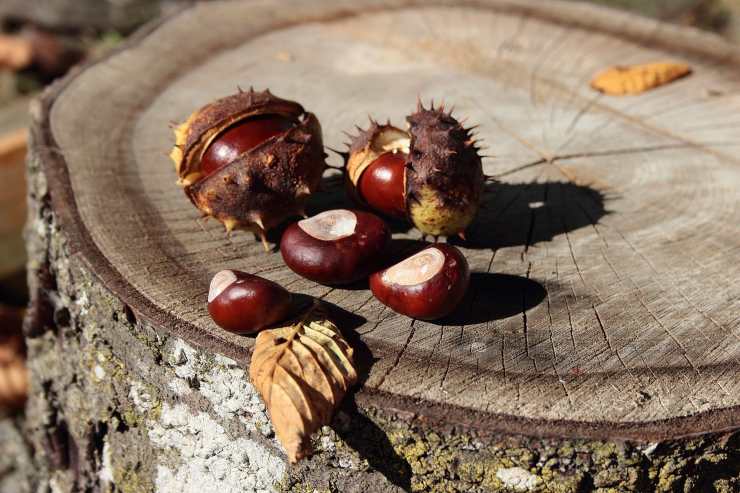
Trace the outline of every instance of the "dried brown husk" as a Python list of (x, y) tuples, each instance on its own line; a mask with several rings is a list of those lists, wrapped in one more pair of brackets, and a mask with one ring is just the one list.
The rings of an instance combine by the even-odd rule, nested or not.
[(250, 378), (265, 402), (277, 437), (285, 449), (291, 464), (311, 453), (310, 435), (322, 426), (329, 424), (334, 412), (349, 389), (358, 380), (353, 361), (353, 351), (334, 323), (329, 320), (323, 310), (316, 306), (291, 326), (262, 331), (257, 337), (249, 369)]
[(434, 236), (446, 236), (462, 234), (475, 217), (479, 207), (485, 181), (479, 150), (470, 130), (463, 127), (449, 112), (445, 112), (443, 107), (426, 109), (419, 103), (416, 112), (408, 117), (410, 140), (409, 164), (406, 170), (406, 202), (408, 214), (412, 222), (422, 233)]
[[(176, 143), (171, 153), (179, 178), (179, 182), (194, 205), (206, 215), (218, 219), (229, 231), (238, 228), (252, 230), (262, 234), (294, 214), (302, 214), (304, 201), (317, 189), (326, 164), (320, 125), (314, 114), (305, 111), (301, 104), (276, 97), (268, 91), (257, 92), (251, 89), (218, 100), (200, 109), (175, 129)], [(223, 132), (242, 121), (261, 115), (278, 115), (295, 121), (295, 126), (283, 134), (272, 138), (244, 153), (230, 163), (207, 177), (200, 172), (200, 159), (211, 143)]]

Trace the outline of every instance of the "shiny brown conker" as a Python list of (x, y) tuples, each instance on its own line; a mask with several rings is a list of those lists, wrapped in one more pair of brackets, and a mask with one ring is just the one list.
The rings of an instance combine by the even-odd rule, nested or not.
[(463, 298), (469, 285), (470, 277), (468, 264), (462, 253), (456, 247), (446, 244), (433, 244), (400, 262), (384, 270), (377, 272), (370, 276), (370, 288), (377, 299), (397, 312), (410, 317), (425, 320), (431, 320), (441, 318), (451, 313)]
[(390, 240), (391, 234), (386, 224), (375, 215), (364, 211), (338, 209), (323, 212), (310, 218), (299, 221), (289, 226), (283, 234), (280, 247), (281, 253), (285, 262), (291, 270), (306, 278), (322, 284), (332, 285), (352, 283), (366, 277), (379, 267)]
[(273, 282), (258, 276), (235, 270), (224, 270), (217, 273), (211, 281), (208, 297), (208, 311), (215, 323), (227, 331), (242, 334), (250, 334), (288, 318), (290, 314), (292, 295), (283, 287)]
[(405, 168), (408, 154), (400, 152), (387, 152), (382, 154), (371, 163), (360, 176), (358, 190), (361, 198), (372, 208), (388, 216), (396, 218), (406, 218), (405, 185)]
[(206, 177), (233, 161), (240, 155), (244, 153), (273, 137), (285, 133), (295, 125), (295, 121), (280, 115), (267, 114), (255, 116), (240, 122), (226, 130), (212, 141), (201, 157), (201, 171)]

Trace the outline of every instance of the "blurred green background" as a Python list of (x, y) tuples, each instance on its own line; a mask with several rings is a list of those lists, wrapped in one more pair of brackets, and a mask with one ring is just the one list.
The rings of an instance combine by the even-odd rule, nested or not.
[(592, 3), (632, 11), (647, 16), (675, 23), (694, 26), (699, 28), (713, 31), (735, 42), (740, 41), (740, 0), (586, 0)]

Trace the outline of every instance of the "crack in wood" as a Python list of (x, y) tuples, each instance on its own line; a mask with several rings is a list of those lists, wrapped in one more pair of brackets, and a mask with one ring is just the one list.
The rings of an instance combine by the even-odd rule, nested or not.
[(377, 388), (381, 388), (384, 382), (387, 377), (398, 365), (406, 349), (410, 343), (414, 335), (415, 331), (415, 325), (416, 319), (412, 319), (410, 326), (409, 334), (402, 348), (398, 351), (394, 360), (392, 364), (379, 380), (376, 386)]

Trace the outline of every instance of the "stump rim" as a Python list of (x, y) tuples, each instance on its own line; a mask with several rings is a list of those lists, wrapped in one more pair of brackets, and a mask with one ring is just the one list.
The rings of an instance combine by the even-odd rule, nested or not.
[[(134, 48), (161, 26), (176, 19), (197, 5), (191, 4), (181, 11), (149, 23), (101, 58), (89, 61), (73, 69), (63, 78), (50, 85), (32, 105), (31, 112), (33, 121), (30, 134), (29, 160), (37, 158), (47, 179), (51, 207), (71, 251), (80, 257), (102, 284), (143, 320), (157, 329), (161, 329), (205, 349), (225, 354), (246, 367), (250, 359), (250, 350), (233, 345), (162, 309), (138, 292), (117, 270), (96, 245), (78, 209), (66, 161), (60, 152), (51, 128), (51, 113), (56, 99), (89, 68), (106, 62), (121, 52)], [(393, 413), (398, 418), (421, 426), (445, 429), (463, 428), (484, 436), (507, 434), (544, 437), (649, 442), (686, 438), (711, 433), (724, 433), (740, 428), (740, 405), (660, 420), (632, 422), (557, 420), (520, 417), (515, 415), (480, 411), (456, 405), (420, 399), (375, 389), (361, 387), (356, 390), (356, 402), (362, 406), (373, 407)], [(653, 34), (653, 46), (672, 51), (704, 56), (719, 64), (740, 66), (740, 49), (714, 34), (641, 17), (635, 14), (597, 5), (572, 3), (558, 0), (543, 5), (534, 0), (465, 0), (454, 5), (494, 9), (503, 12), (521, 14), (560, 25), (567, 25), (595, 32), (617, 35), (638, 43)], [(377, 6), (362, 11), (344, 10), (326, 20), (338, 19), (376, 10), (400, 9), (418, 5), (448, 5), (443, 0), (430, 3), (417, 0), (372, 0)], [(319, 0), (326, 5), (337, 5), (337, 0)]]

